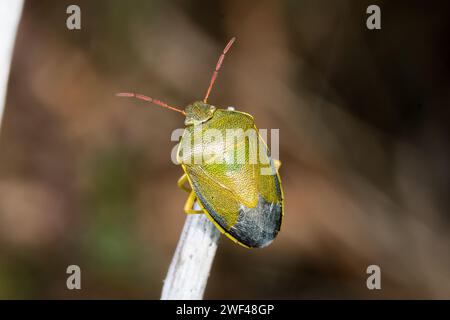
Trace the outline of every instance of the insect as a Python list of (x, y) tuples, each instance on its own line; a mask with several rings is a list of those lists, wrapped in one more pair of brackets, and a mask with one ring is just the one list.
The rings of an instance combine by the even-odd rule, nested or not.
[[(280, 177), (278, 171), (281, 162), (271, 159), (267, 147), (256, 128), (253, 117), (246, 113), (229, 109), (219, 109), (207, 102), (226, 54), (236, 39), (232, 38), (227, 44), (219, 58), (212, 76), (204, 99), (190, 104), (183, 110), (147, 96), (129, 92), (117, 93), (121, 97), (133, 97), (184, 114), (186, 127), (181, 138), (177, 154), (177, 159), (182, 168), (184, 173), (178, 181), (178, 186), (189, 193), (184, 209), (186, 214), (199, 214), (204, 213), (222, 233), (235, 242), (247, 248), (257, 248), (264, 247), (272, 242), (280, 230), (284, 212), (283, 194)], [(219, 148), (219, 156), (226, 156), (238, 154), (246, 156), (243, 162), (238, 163), (232, 162), (219, 163), (211, 162), (193, 163), (189, 160), (199, 151), (218, 149), (217, 141), (209, 141), (193, 142), (192, 148), (186, 151), (181, 149), (182, 143), (191, 142), (193, 134), (198, 130), (205, 132), (212, 129), (223, 134), (229, 129), (255, 130), (260, 149), (258, 161), (251, 163), (249, 157), (249, 150), (248, 145), (244, 144), (233, 145), (232, 148)], [(264, 175), (260, 173), (264, 166), (269, 167), (273, 173), (268, 175)], [(193, 205), (197, 201), (202, 210), (194, 210)]]

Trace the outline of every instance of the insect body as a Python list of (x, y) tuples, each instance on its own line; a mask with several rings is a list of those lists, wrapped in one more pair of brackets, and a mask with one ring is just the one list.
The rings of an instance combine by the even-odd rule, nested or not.
[[(206, 103), (226, 53), (234, 42), (235, 37), (228, 43), (218, 61), (204, 100), (195, 102), (187, 106), (184, 111), (180, 109), (143, 95), (131, 93), (118, 93), (124, 97), (135, 97), (181, 113), (186, 116), (185, 123), (186, 127), (180, 142), (177, 155), (177, 159), (184, 171), (184, 175), (178, 181), (178, 186), (190, 193), (185, 205), (185, 212), (189, 214), (205, 213), (220, 231), (237, 243), (248, 248), (257, 248), (266, 246), (271, 243), (280, 230), (284, 209), (281, 182), (278, 172), (279, 162), (270, 158), (269, 152), (254, 123), (253, 117), (245, 113), (228, 109), (218, 109), (214, 106)], [(255, 132), (256, 143), (259, 147), (258, 159), (251, 159), (250, 142), (244, 139), (244, 143), (232, 144), (225, 144), (215, 140), (201, 141), (195, 140), (198, 135), (203, 136), (208, 130), (212, 130), (225, 138), (230, 131)], [(205, 150), (213, 151), (214, 156), (204, 161)], [(201, 210), (192, 210), (195, 200), (201, 205)], [(263, 169), (271, 169), (272, 174), (262, 174)], [(200, 156), (201, 162), (195, 162), (196, 156)], [(243, 160), (238, 162), (235, 156)], [(186, 181), (191, 188), (185, 186)]]

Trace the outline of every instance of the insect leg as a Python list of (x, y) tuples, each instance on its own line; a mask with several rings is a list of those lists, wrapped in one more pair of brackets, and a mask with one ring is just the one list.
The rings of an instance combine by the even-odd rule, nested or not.
[(190, 195), (189, 195), (184, 207), (184, 210), (186, 214), (198, 214), (205, 213), (201, 210), (194, 210), (193, 207), (194, 203), (196, 199), (196, 195), (194, 191), (191, 191)]
[(187, 187), (185, 185), (188, 179), (187, 180), (187, 175), (185, 172), (179, 179), (177, 182), (178, 187), (183, 190), (189, 193), (192, 191)]

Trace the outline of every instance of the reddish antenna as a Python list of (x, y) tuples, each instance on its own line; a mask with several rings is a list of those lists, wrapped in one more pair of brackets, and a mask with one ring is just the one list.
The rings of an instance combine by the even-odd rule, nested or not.
[(229, 50), (236, 39), (234, 36), (228, 43), (224, 49), (223, 52), (219, 58), (212, 76), (210, 82), (206, 95), (203, 101), (204, 102), (206, 103), (211, 91), (217, 77), (219, 71), (221, 67), (223, 61), (226, 54)]
[(162, 107), (178, 112), (186, 116), (186, 113), (182, 110), (178, 108), (169, 105), (159, 100), (154, 99), (150, 97), (140, 94), (125, 92), (121, 92), (123, 93), (117, 93), (116, 96), (121, 97), (133, 97), (144, 101), (149, 102)]

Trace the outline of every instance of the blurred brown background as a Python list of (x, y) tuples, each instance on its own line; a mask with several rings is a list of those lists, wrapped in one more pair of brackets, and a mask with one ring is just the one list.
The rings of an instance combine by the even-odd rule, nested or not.
[[(183, 170), (170, 162), (172, 130), (183, 126), (182, 116), (137, 101), (114, 98), (117, 91), (137, 91), (182, 107), (203, 97), (219, 54), (231, 35), (238, 38), (226, 60), (209, 102), (221, 107), (231, 106), (254, 115), (259, 128), (279, 128), (286, 213), (282, 231), (273, 245), (261, 250), (246, 250), (222, 238), (204, 298), (291, 298), (450, 298), (449, 186), (449, 102), (450, 94), (449, 2), (401, 1), (208, 1), (96, 1), (26, 1), (17, 38), (0, 141), (0, 298), (126, 298), (157, 299), (185, 218), (182, 210), (186, 194), (175, 185)], [(366, 287), (366, 267), (372, 263), (382, 267), (382, 290), (369, 291)], [(76, 264), (82, 268), (82, 291), (66, 290), (66, 266)], [(72, 3), (81, 6), (82, 30), (70, 32), (66, 27), (66, 7)], [(371, 31), (366, 28), (367, 5), (379, 4), (382, 11), (382, 30)]]

